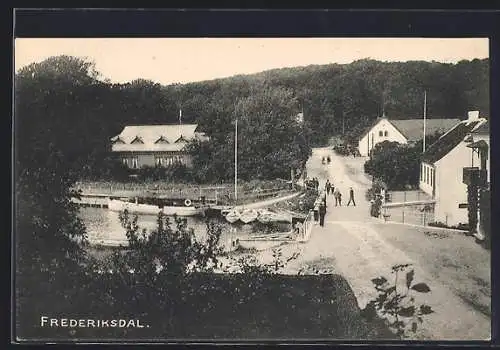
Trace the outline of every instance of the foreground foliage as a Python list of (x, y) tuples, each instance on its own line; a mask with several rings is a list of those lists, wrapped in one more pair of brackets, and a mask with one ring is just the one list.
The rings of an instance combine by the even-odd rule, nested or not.
[[(390, 284), (388, 280), (382, 276), (371, 280), (378, 293), (378, 297), (368, 303), (363, 312), (369, 317), (374, 317), (379, 314), (386, 319), (390, 326), (398, 336), (405, 337), (410, 337), (410, 333), (417, 333), (418, 325), (424, 322), (424, 316), (429, 315), (435, 311), (429, 306), (425, 304), (417, 305), (412, 292), (427, 293), (431, 291), (428, 285), (422, 282), (418, 283), (414, 282), (415, 271), (411, 268), (411, 264), (400, 264), (392, 267), (392, 272), (394, 275), (394, 283)], [(402, 289), (398, 282), (398, 278), (400, 273), (405, 273), (404, 283)]]

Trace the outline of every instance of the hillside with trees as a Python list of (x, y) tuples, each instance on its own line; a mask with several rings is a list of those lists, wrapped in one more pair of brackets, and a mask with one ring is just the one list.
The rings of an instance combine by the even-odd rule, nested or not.
[[(417, 61), (389, 63), (366, 59), (343, 65), (336, 64), (277, 69), (249, 75), (185, 84), (162, 85), (148, 80), (138, 79), (126, 84), (111, 84), (96, 71), (92, 63), (79, 58), (59, 56), (22, 68), (16, 75), (16, 143), (18, 160), (32, 164), (43, 164), (58, 151), (80, 176), (99, 176), (114, 164), (108, 157), (109, 138), (117, 134), (126, 124), (178, 123), (181, 108), (183, 123), (195, 122), (212, 138), (210, 143), (192, 146), (195, 162), (194, 176), (198, 181), (229, 180), (233, 174), (234, 122), (238, 117), (240, 134), (239, 147), (239, 174), (242, 179), (288, 177), (291, 168), (300, 167), (309, 155), (311, 146), (325, 144), (331, 136), (344, 134), (345, 138), (355, 140), (361, 131), (385, 110), (387, 116), (397, 118), (413, 118), (422, 116), (423, 92), (427, 90), (427, 118), (462, 117), (469, 110), (478, 110), (487, 117), (489, 113), (489, 60), (462, 61), (456, 64)], [(304, 125), (298, 125), (293, 117), (304, 111)]]

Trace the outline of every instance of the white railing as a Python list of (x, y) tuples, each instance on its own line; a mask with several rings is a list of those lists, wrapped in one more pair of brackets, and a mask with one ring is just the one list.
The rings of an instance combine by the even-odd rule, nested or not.
[(297, 243), (298, 242), (307, 242), (309, 239), (311, 235), (313, 226), (314, 226), (314, 211), (310, 210), (304, 221), (302, 223), (298, 234), (296, 238)]

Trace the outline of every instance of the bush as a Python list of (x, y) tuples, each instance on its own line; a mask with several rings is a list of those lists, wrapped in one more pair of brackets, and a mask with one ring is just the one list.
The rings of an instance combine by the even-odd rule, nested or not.
[(439, 222), (431, 222), (427, 224), (429, 225), (428, 226), (434, 227), (445, 228), (462, 230), (467, 231), (469, 230), (469, 226), (468, 224), (460, 223), (456, 225), (446, 225), (445, 223)]

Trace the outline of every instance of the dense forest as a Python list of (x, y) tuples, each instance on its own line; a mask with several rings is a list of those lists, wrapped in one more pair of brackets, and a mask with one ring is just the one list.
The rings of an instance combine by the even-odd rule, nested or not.
[[(324, 144), (332, 135), (345, 134), (346, 138), (355, 139), (361, 130), (384, 111), (387, 116), (397, 118), (419, 117), (422, 113), (424, 89), (427, 91), (427, 117), (464, 117), (468, 109), (480, 110), (482, 115), (489, 115), (489, 60), (462, 61), (456, 64), (418, 61), (389, 63), (372, 60), (360, 60), (346, 65), (332, 64), (270, 70), (256, 74), (185, 84), (163, 85), (140, 79), (124, 84), (110, 84), (95, 69), (93, 63), (75, 57), (59, 56), (26, 66), (16, 74), (16, 159), (24, 164), (45, 166), (52, 157), (60, 157), (82, 176), (97, 169), (102, 171), (112, 163), (106, 158), (109, 147), (109, 138), (117, 134), (126, 124), (178, 123), (181, 108), (183, 123), (197, 122), (211, 138), (211, 143), (192, 146), (197, 161), (194, 171), (200, 181), (224, 180), (232, 177), (233, 165), (234, 120), (238, 117), (240, 134), (239, 148), (241, 178), (271, 178), (288, 176), (290, 168), (299, 167), (308, 157), (311, 146)], [(304, 111), (304, 124), (298, 124), (293, 117)]]

